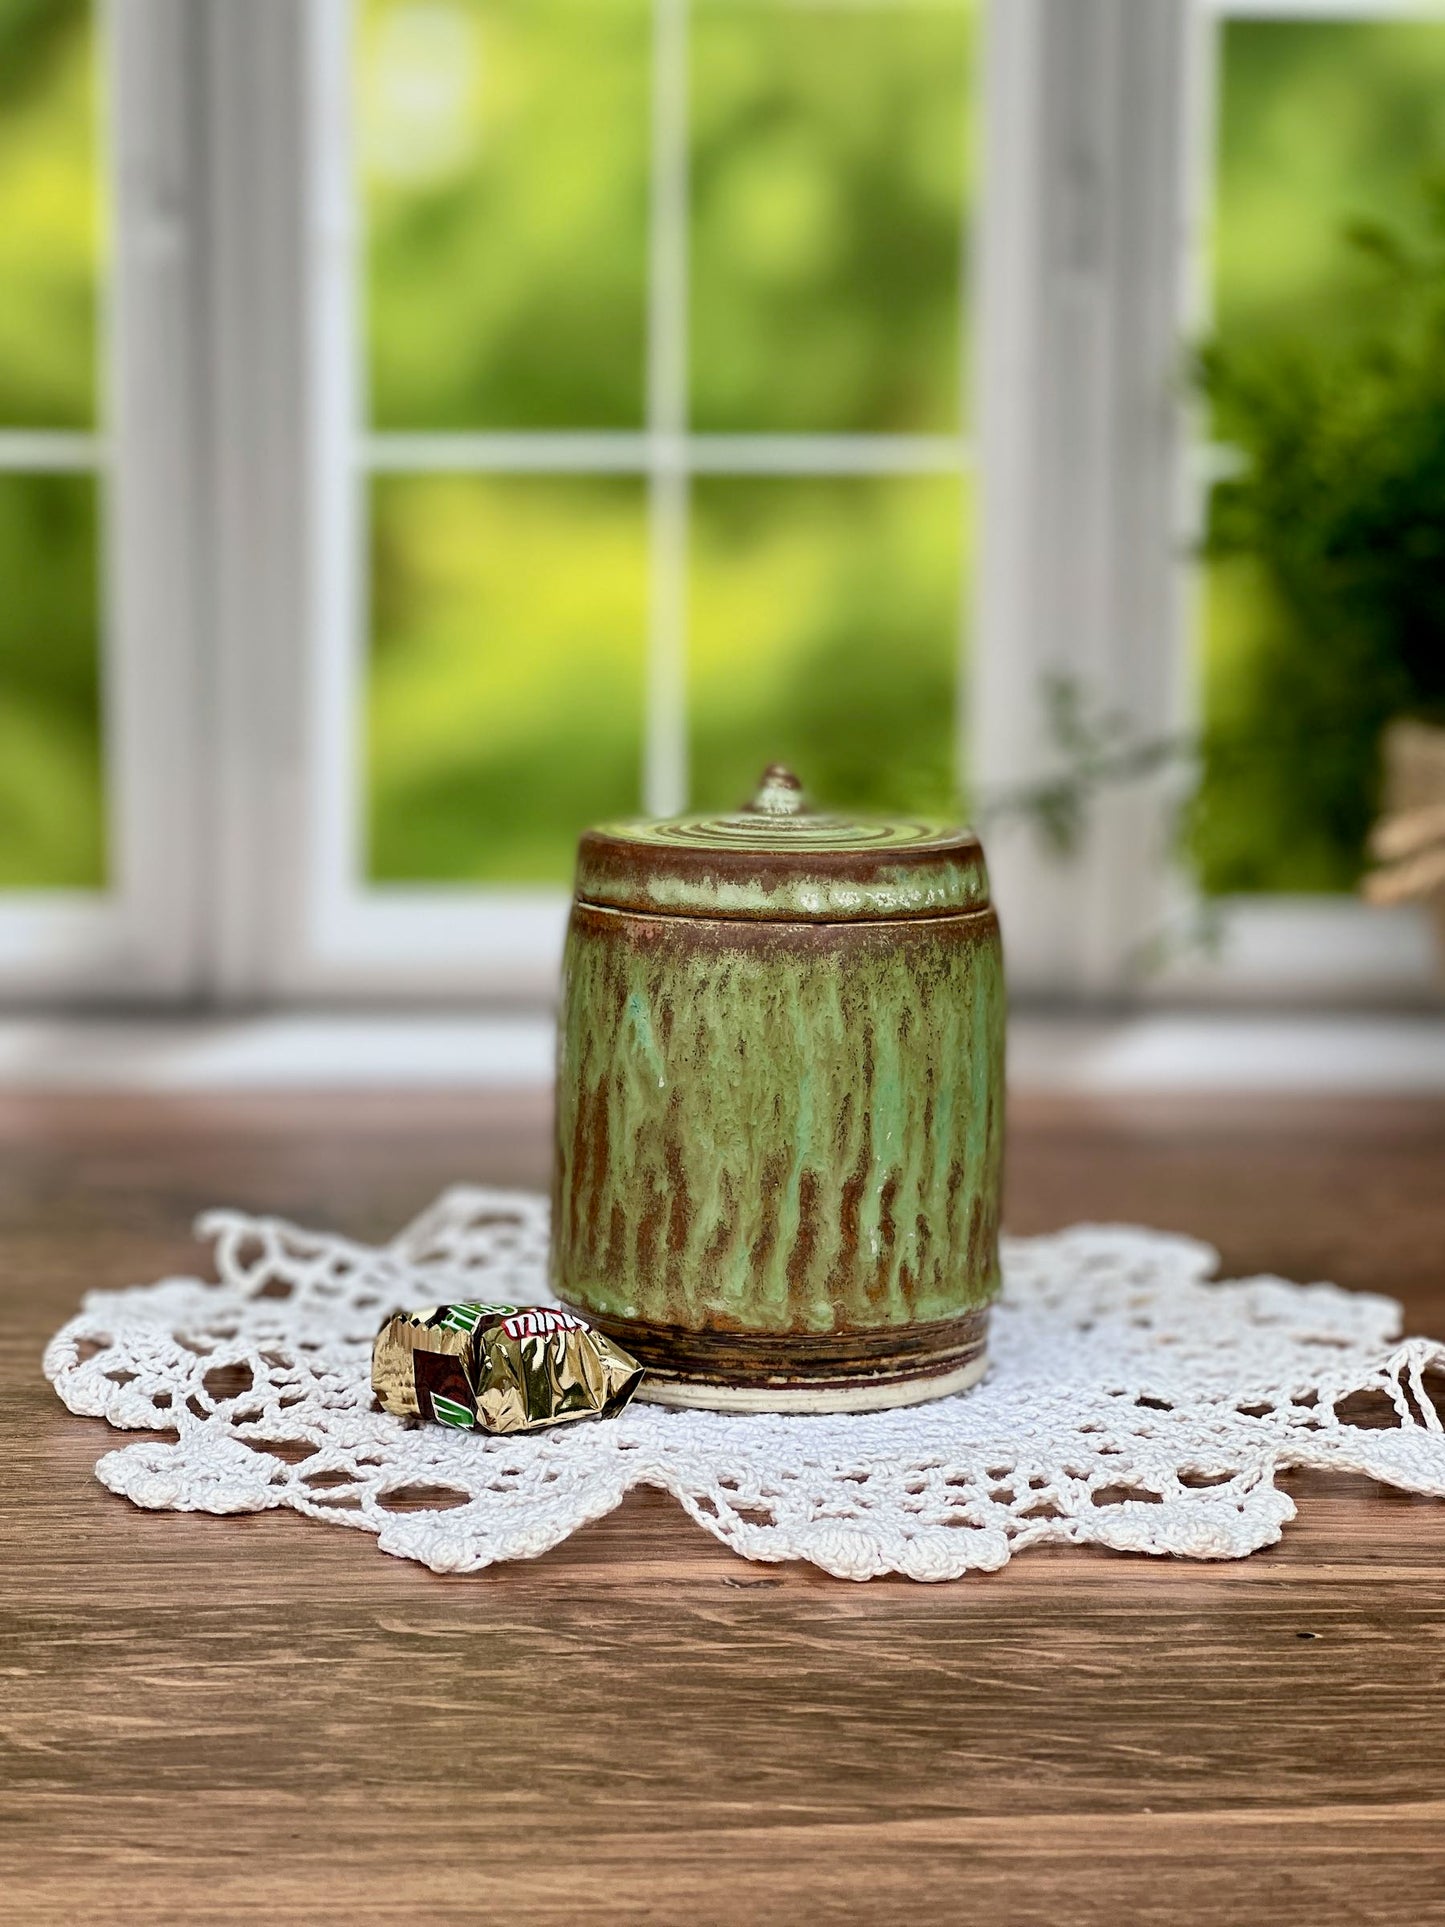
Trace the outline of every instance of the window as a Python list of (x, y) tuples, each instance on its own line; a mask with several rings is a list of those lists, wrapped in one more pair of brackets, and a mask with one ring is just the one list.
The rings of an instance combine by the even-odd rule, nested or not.
[[(1058, 772), (1045, 692), (1061, 675), (1147, 736), (1225, 720), (1253, 677), (1249, 582), (1220, 566), (1209, 583), (1207, 645), (1191, 625), (1191, 550), (1200, 520), (1180, 348), (1198, 326), (1219, 122), (1217, 315), (1226, 334), (1265, 329), (1324, 284), (1294, 207), (1319, 204), (1330, 167), (1387, 182), (1429, 140), (1435, 56), (1403, 52), (1396, 7), (1227, 0), (298, 0), (244, 7), (177, 0), (1, 0), (0, 562), (19, 589), (0, 605), (0, 991), (7, 995), (245, 1000), (549, 994), (576, 830), (600, 814), (736, 804), (764, 761), (785, 757), (828, 799), (874, 807), (947, 807), (964, 785), (985, 797)], [(1341, 929), (1404, 984), (1428, 964), (1414, 927), (1329, 896), (1329, 940), (1281, 916), (1282, 895), (1347, 880), (1241, 778), (1216, 771), (1197, 867), (1234, 933), (1276, 929), (1255, 960), (1148, 978), (1139, 959), (1194, 883), (1181, 873), (1168, 785), (1152, 776), (1101, 797), (1072, 866), (1054, 866), (1026, 826), (1001, 820), (988, 838), (1017, 989), (1067, 996), (1290, 985), (1304, 955), (1338, 988)], [(1349, 112), (1315, 111), (1338, 71), (1321, 50), (1354, 34)], [(1286, 219), (1293, 251), (1258, 241)]]
[(486, 943), (553, 959), (577, 833), (603, 814), (738, 804), (767, 760), (791, 758), (832, 801), (943, 808), (956, 798), (972, 505), (966, 344), (976, 22), (972, 0), (527, 0), (363, 0), (351, 21), (355, 85), (351, 177), (361, 210), (356, 266), (362, 514), (347, 541), (366, 556), (359, 730), (332, 753), (334, 845), (355, 882), (318, 938), (325, 973), (359, 957), (404, 971), (420, 923), (459, 959)]
[[(1260, 368), (1259, 407), (1268, 407), (1268, 384), (1312, 381), (1316, 357), (1348, 353), (1361, 339), (1402, 341), (1408, 319), (1378, 255), (1350, 238), (1365, 223), (1375, 223), (1413, 249), (1429, 249), (1430, 182), (1445, 177), (1445, 18), (1411, 18), (1378, 8), (1369, 18), (1227, 14), (1220, 27), (1212, 311), (1220, 350), (1245, 373)], [(1266, 551), (1224, 557), (1211, 568), (1204, 632), (1204, 710), (1211, 743), (1195, 850), (1205, 887), (1214, 891), (1349, 891), (1359, 875), (1364, 833), (1375, 807), (1374, 773), (1379, 733), (1404, 692), (1394, 688), (1389, 646), (1365, 641), (1360, 658), (1332, 673), (1341, 646), (1327, 607), (1304, 608), (1282, 543), (1309, 536), (1269, 522), (1262, 532)], [(1300, 503), (1290, 520), (1312, 514)], [(1332, 513), (1330, 498), (1313, 513)]]
[[(174, 428), (161, 418), (138, 435), (139, 414), (185, 403), (186, 374), (175, 352), (180, 298), (173, 233), (156, 223), (138, 235), (137, 201), (157, 184), (158, 132), (135, 124), (146, 90), (169, 77), (163, 39), (131, 32), (126, 54), (115, 26), (140, 14), (91, 0), (0, 1), (0, 534), (0, 976), (0, 992), (39, 999), (172, 996), (192, 981), (194, 950), (186, 816), (179, 790), (193, 722), (191, 651), (195, 643), (180, 618), (187, 596), (189, 529), (174, 459)], [(125, 185), (116, 163), (122, 109), (130, 127), (124, 146), (137, 166)]]
[[(1430, 183), (1445, 165), (1445, 9), (1378, 0), (1328, 5), (1215, 0), (1208, 62), (1213, 77), (1206, 313), (1218, 368), (1210, 404), (1222, 445), (1205, 464), (1217, 492), (1206, 522), (1219, 553), (1206, 567), (1193, 623), (1200, 670), (1201, 783), (1190, 812), (1186, 850), (1205, 893), (1222, 902), (1243, 987), (1279, 971), (1319, 990), (1357, 979), (1379, 991), (1419, 993), (1433, 966), (1420, 913), (1367, 911), (1353, 897), (1377, 800), (1381, 735), (1393, 715), (1428, 698), (1427, 676), (1407, 674), (1385, 606), (1398, 592), (1383, 579), (1365, 596), (1349, 586), (1340, 537), (1363, 504), (1364, 465), (1345, 454), (1351, 434), (1373, 443), (1393, 469), (1399, 436), (1347, 420), (1368, 404), (1370, 358), (1403, 350), (1414, 320), (1366, 228), (1428, 253)], [(1407, 512), (1409, 477), (1391, 473), (1395, 517)]]

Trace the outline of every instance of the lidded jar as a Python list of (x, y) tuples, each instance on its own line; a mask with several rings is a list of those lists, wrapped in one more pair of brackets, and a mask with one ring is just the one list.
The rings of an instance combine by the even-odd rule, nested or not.
[(999, 933), (979, 842), (968, 830), (933, 821), (855, 817), (811, 810), (793, 773), (772, 766), (750, 804), (733, 815), (603, 824), (582, 837), (564, 964), (558, 1054), (552, 1261), (553, 1289), (649, 1368), (639, 1397), (724, 1410), (869, 1410), (962, 1391), (983, 1374), (988, 1307), (999, 1291), (998, 1228), (1003, 1122), (1004, 991)]

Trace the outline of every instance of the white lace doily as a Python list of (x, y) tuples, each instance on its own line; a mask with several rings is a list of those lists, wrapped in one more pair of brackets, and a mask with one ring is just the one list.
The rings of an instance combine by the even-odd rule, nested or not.
[[(94, 1293), (47, 1348), (43, 1367), (68, 1408), (120, 1427), (176, 1434), (107, 1452), (96, 1469), (103, 1484), (144, 1507), (231, 1513), (281, 1507), (374, 1532), (382, 1549), (449, 1573), (542, 1553), (643, 1484), (667, 1489), (702, 1527), (751, 1560), (802, 1559), (856, 1580), (894, 1572), (929, 1581), (1002, 1566), (1014, 1552), (1063, 1543), (1199, 1557), (1237, 1557), (1274, 1542), (1296, 1509), (1274, 1478), (1292, 1466), (1347, 1469), (1416, 1493), (1445, 1495), (1445, 1438), (1422, 1375), (1445, 1364), (1445, 1345), (1397, 1337), (1400, 1308), (1390, 1299), (1268, 1278), (1209, 1284), (1217, 1254), (1197, 1241), (1131, 1227), (1091, 1226), (1005, 1243), (1006, 1295), (993, 1316), (990, 1376), (970, 1394), (900, 1411), (845, 1417), (734, 1417), (633, 1404), (619, 1419), (500, 1439), (405, 1423), (372, 1408), (368, 1349), (381, 1316), (395, 1308), (456, 1298), (545, 1301), (546, 1204), (530, 1195), (466, 1189), (450, 1192), (387, 1247), (374, 1248), (227, 1211), (207, 1216), (221, 1282), (175, 1279), (131, 1291)], [(1366, 1392), (1387, 1422), (1361, 1426), (1341, 1405)]]

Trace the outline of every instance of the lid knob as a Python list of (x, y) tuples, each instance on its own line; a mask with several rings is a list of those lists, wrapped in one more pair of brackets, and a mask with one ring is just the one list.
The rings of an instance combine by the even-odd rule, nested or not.
[(807, 807), (802, 785), (798, 777), (783, 764), (775, 763), (767, 767), (762, 774), (756, 792), (745, 808), (748, 813), (772, 816), (793, 816), (803, 813)]

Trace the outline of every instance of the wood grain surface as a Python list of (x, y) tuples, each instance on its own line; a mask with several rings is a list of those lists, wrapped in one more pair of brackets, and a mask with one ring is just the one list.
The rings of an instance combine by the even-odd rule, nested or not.
[[(229, 1519), (138, 1512), (92, 1479), (105, 1428), (66, 1414), (39, 1376), (40, 1347), (89, 1285), (115, 1287), (195, 1265), (189, 1219), (223, 1200), (371, 1236), (387, 1234), (451, 1180), (542, 1181), (548, 1121), (538, 1098), (446, 1098), (0, 1099), (0, 1919), (9, 1922), (719, 1922), (1425, 1922), (1445, 1919), (1445, 1506), (1341, 1478), (1297, 1478), (1301, 1516), (1278, 1547), (1236, 1564), (1197, 1565), (1091, 1552), (1030, 1553), (1000, 1573), (937, 1587), (836, 1582), (808, 1567), (749, 1567), (700, 1532), (663, 1496), (643, 1493), (542, 1560), (445, 1579), (291, 1514)], [(1188, 1229), (1218, 1242), (1229, 1271), (1271, 1269), (1401, 1296), (1412, 1329), (1445, 1331), (1445, 1107), (1195, 1099), (1124, 1105), (1017, 1103), (1009, 1150), (1009, 1223), (1026, 1232), (1089, 1216)]]

